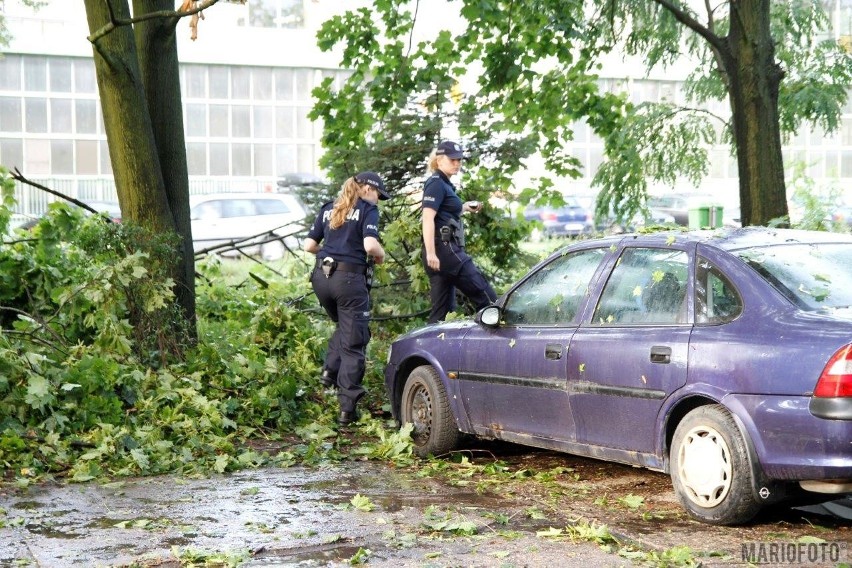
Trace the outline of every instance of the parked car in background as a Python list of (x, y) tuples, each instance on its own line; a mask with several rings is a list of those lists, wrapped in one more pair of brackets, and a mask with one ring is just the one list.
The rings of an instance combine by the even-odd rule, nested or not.
[(595, 215), (597, 195), (582, 195), (577, 197), (578, 201), (591, 212), (595, 220), (596, 232), (604, 234), (616, 234), (635, 231), (644, 227), (674, 225), (675, 223), (674, 217), (667, 213), (650, 207), (646, 214), (637, 213), (627, 220), (619, 219), (611, 207), (606, 217), (599, 217)]
[[(122, 215), (118, 201), (108, 201), (92, 200), (90, 201), (83, 201), (87, 206), (103, 215), (112, 222), (120, 223), (122, 219)], [(17, 228), (28, 230), (35, 226), (39, 221), (41, 217), (30, 217), (17, 225)], [(64, 203), (71, 207), (78, 207), (73, 202), (62, 200), (54, 203)], [(86, 215), (91, 214), (91, 210), (83, 209)]]
[(815, 502), (834, 500), (852, 492), (852, 235), (755, 227), (686, 232), (676, 231), (581, 240), (552, 254), (472, 320), (429, 325), (399, 337), (391, 346), (384, 380), (394, 418), (413, 425), (414, 451), (421, 456), (445, 454), (463, 443), (466, 435), (498, 439), (668, 472), (679, 501), (692, 517), (710, 524), (740, 524), (752, 519), (765, 505), (807, 496)]
[(523, 213), (526, 220), (540, 222), (542, 227), (540, 235), (546, 238), (553, 237), (576, 237), (582, 235), (590, 235), (594, 233), (595, 228), (591, 211), (581, 205), (579, 201), (573, 196), (564, 197), (565, 205), (558, 207), (527, 207)]
[[(245, 254), (258, 254), (266, 260), (280, 259), (285, 253), (287, 248), (293, 249), (299, 246), (298, 233), (305, 228), (304, 223), (307, 213), (297, 195), (286, 193), (218, 193), (190, 196), (190, 214), (194, 248), (196, 252), (228, 243), (238, 243)], [(232, 249), (220, 251), (225, 254), (240, 254)]]

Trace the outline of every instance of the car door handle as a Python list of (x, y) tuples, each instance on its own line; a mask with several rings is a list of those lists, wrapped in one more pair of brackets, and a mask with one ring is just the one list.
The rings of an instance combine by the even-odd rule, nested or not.
[(650, 353), (650, 361), (653, 363), (667, 364), (671, 362), (671, 355), (672, 351), (670, 347), (664, 346), (652, 346)]
[(545, 351), (545, 355), (546, 359), (551, 360), (557, 360), (561, 359), (563, 351), (563, 346), (560, 344), (552, 343), (546, 345)]

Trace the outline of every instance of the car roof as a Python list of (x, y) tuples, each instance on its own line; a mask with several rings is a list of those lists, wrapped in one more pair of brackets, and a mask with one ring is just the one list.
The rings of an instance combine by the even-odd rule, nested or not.
[(280, 200), (289, 199), (298, 199), (293, 194), (289, 193), (251, 192), (224, 192), (222, 193), (194, 194), (190, 196), (190, 203), (193, 204), (214, 199), (276, 199)]
[(584, 248), (588, 246), (618, 246), (627, 240), (640, 244), (657, 244), (662, 241), (668, 244), (697, 242), (729, 251), (758, 247), (788, 244), (846, 243), (852, 245), (852, 235), (844, 233), (750, 226), (742, 228), (724, 227), (723, 228), (685, 231), (681, 230), (660, 231), (651, 233), (634, 233), (583, 240), (555, 252), (553, 256), (561, 254), (567, 249)]

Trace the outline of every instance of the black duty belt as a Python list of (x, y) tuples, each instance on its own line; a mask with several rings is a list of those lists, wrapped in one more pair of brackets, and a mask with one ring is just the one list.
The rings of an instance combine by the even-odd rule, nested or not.
[[(366, 274), (369, 266), (365, 265), (355, 264), (337, 261), (334, 261), (334, 270), (339, 271), (355, 273), (362, 274)], [(317, 268), (322, 268), (322, 261), (320, 260), (317, 264)]]

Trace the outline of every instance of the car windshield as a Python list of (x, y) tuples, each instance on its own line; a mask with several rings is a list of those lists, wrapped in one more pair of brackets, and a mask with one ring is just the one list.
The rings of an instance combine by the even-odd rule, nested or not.
[(809, 245), (799, 244), (748, 249), (736, 253), (796, 305), (804, 310), (832, 312), (838, 310), (845, 310), (852, 306), (852, 248), (847, 244), (826, 243), (817, 245)]

